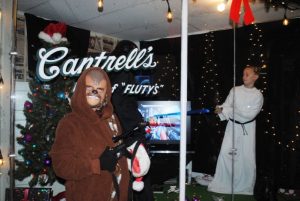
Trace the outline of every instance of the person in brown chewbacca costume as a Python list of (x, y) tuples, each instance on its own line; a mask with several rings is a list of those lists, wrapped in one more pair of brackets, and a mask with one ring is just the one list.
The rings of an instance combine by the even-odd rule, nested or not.
[(71, 99), (71, 104), (72, 112), (68, 114), (60, 120), (56, 132), (55, 141), (50, 152), (55, 173), (60, 177), (66, 180), (66, 199), (69, 201), (127, 201), (129, 180), (129, 173), (126, 159), (124, 156), (118, 157), (111, 148), (118, 145), (112, 141), (112, 137), (118, 135), (122, 132), (118, 118), (113, 112), (113, 108), (110, 101), (111, 97), (111, 83), (106, 73), (100, 68), (89, 68), (83, 72), (78, 80), (75, 91)]

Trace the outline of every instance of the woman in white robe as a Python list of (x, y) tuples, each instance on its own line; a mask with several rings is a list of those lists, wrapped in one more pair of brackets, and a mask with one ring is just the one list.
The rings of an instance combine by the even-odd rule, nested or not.
[[(215, 113), (217, 113), (221, 120), (228, 120), (225, 133), (217, 163), (214, 179), (212, 181), (208, 186), (208, 190), (214, 192), (228, 194), (232, 193), (232, 152), (234, 155), (234, 166), (233, 193), (238, 194), (253, 195), (253, 191), (256, 177), (255, 142), (255, 135), (256, 125), (255, 118), (262, 108), (263, 102), (263, 96), (259, 90), (254, 87), (254, 83), (258, 79), (259, 73), (256, 67), (245, 67), (243, 75), (243, 79), (244, 85), (239, 86), (231, 90), (225, 102), (221, 105), (216, 107)], [(235, 108), (233, 109), (233, 90), (235, 90)], [(233, 125), (235, 130), (234, 139), (234, 147), (233, 144)], [(235, 124), (233, 121), (233, 111), (234, 109), (234, 114)]]

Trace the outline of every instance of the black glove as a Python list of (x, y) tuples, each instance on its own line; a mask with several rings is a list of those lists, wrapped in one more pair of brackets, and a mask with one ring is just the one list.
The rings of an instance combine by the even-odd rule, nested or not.
[(106, 170), (114, 173), (116, 166), (118, 160), (116, 155), (113, 150), (110, 150), (109, 147), (106, 147), (106, 148), (99, 158), (100, 162), (100, 163), (101, 170)]

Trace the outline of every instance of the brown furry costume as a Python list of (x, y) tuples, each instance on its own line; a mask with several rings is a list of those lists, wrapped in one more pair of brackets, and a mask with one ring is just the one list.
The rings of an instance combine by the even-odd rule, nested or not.
[[(116, 145), (112, 142), (112, 137), (113, 133), (109, 125), (113, 112), (113, 108), (110, 101), (111, 95), (111, 85), (107, 74), (99, 68), (89, 68), (83, 72), (78, 81), (74, 94), (71, 99), (72, 112), (66, 115), (59, 123), (56, 132), (55, 140), (50, 153), (52, 160), (55, 173), (60, 177), (66, 180), (66, 193), (67, 201), (110, 201), (113, 184), (111, 172), (101, 170), (100, 166), (99, 157), (107, 146), (112, 147)], [(85, 80), (87, 73), (91, 71), (99, 71), (104, 75), (107, 82), (107, 96), (108, 104), (104, 107), (102, 115), (99, 117), (90, 107), (87, 102)], [(129, 174), (126, 159), (125, 157), (121, 157), (118, 162), (120, 166), (122, 175), (119, 187), (120, 191), (120, 201), (127, 201), (127, 194), (129, 179)], [(117, 118), (118, 134), (122, 131)]]

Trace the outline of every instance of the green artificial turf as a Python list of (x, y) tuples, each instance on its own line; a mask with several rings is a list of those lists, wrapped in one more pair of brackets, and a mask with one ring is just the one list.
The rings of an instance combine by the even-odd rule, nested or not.
[[(231, 201), (231, 195), (220, 194), (214, 193), (207, 191), (207, 187), (195, 184), (191, 184), (193, 185), (187, 185), (186, 188), (186, 197), (187, 197), (189, 201), (193, 201), (193, 196), (201, 201), (214, 201), (213, 196), (222, 197), (223, 197), (225, 201)], [(154, 193), (155, 201), (172, 201), (179, 200), (179, 193), (175, 193), (175, 192), (168, 193), (169, 185), (165, 185), (162, 192), (158, 193)], [(243, 195), (234, 195), (234, 200), (237, 201), (255, 201), (254, 197), (253, 196)]]
[[(198, 184), (192, 184), (186, 186), (186, 196), (188, 201), (194, 201), (193, 198), (194, 197), (201, 201), (215, 201), (212, 196), (216, 196), (219, 198), (223, 197), (222, 198), (226, 201), (232, 201), (232, 196), (227, 194), (219, 194), (207, 191), (207, 187), (206, 186), (202, 186)], [(179, 201), (179, 192), (177, 193), (174, 192), (168, 193), (169, 188), (170, 190), (170, 185), (164, 185), (162, 186), (158, 186), (154, 187), (154, 195), (155, 201)], [(256, 201), (254, 197), (255, 196), (247, 195), (234, 195), (233, 200), (236, 201)], [(278, 201), (300, 201), (299, 197), (292, 196), (288, 196), (281, 194), (277, 194)], [(178, 185), (177, 184), (176, 189), (178, 189)]]

